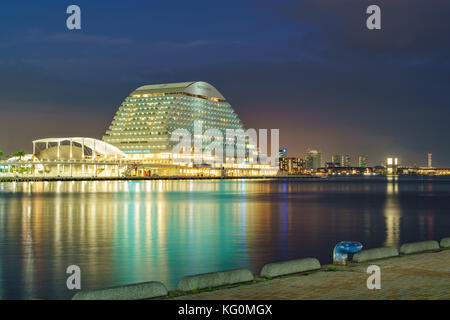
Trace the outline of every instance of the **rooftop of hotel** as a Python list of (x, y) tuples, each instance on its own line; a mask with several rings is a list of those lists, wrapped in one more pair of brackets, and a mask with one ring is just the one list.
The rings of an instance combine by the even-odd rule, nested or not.
[(160, 84), (148, 85), (142, 86), (133, 91), (132, 95), (141, 94), (164, 93), (186, 93), (198, 96), (201, 96), (209, 98), (215, 98), (221, 100), (226, 100), (224, 97), (215, 87), (208, 83), (203, 81), (193, 81), (191, 82), (184, 82), (174, 83)]

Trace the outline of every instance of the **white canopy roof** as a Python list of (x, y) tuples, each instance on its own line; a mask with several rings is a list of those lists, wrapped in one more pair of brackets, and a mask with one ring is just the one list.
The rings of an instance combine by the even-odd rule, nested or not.
[(33, 143), (56, 143), (66, 141), (70, 142), (71, 141), (83, 145), (100, 154), (109, 154), (111, 155), (116, 154), (119, 156), (126, 157), (126, 154), (116, 147), (110, 144), (100, 140), (92, 138), (84, 137), (67, 137), (63, 138), (49, 138), (37, 140), (34, 140)]

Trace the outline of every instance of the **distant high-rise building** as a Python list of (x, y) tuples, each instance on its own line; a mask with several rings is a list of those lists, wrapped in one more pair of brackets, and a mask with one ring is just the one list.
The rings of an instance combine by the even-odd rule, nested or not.
[(322, 155), (320, 151), (314, 150), (312, 150), (308, 152), (306, 158), (306, 168), (309, 169), (317, 169), (321, 167), (322, 157)]
[(302, 173), (305, 167), (305, 160), (302, 159), (298, 157), (294, 158), (295, 157), (283, 157), (285, 158), (280, 158), (279, 167), (281, 171), (281, 172), (291, 174), (297, 174)]
[(299, 172), (303, 172), (306, 166), (306, 162), (305, 160), (298, 157), (294, 159), (294, 169), (298, 171)]
[(334, 167), (342, 167), (343, 165), (343, 156), (341, 155), (332, 155), (331, 162)]
[(332, 159), (331, 162), (334, 167), (350, 167), (351, 165), (351, 157), (348, 155), (332, 155)]
[(287, 156), (287, 148), (281, 148), (283, 149), (279, 149), (279, 157), (280, 159), (288, 157)]
[(358, 159), (358, 167), (364, 168), (368, 167), (368, 160), (367, 156), (359, 156)]
[(343, 159), (343, 167), (350, 167), (351, 165), (351, 157), (349, 155), (345, 155)]
[(397, 174), (398, 164), (398, 158), (387, 158), (387, 162), (386, 160), (387, 166), (387, 174), (391, 175), (395, 175)]
[(428, 167), (431, 168), (432, 168), (432, 153), (428, 153)]

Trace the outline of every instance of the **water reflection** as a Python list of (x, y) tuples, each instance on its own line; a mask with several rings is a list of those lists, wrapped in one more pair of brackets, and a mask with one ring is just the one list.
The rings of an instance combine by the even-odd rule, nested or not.
[(384, 245), (387, 246), (393, 246), (398, 247), (400, 238), (400, 227), (401, 219), (402, 215), (401, 208), (398, 197), (399, 188), (398, 181), (398, 177), (388, 177), (388, 180), (386, 184), (386, 200), (384, 206), (384, 214), (386, 226), (386, 239)]
[(70, 298), (74, 293), (66, 289), (66, 267), (73, 264), (81, 266), (83, 289), (89, 289), (158, 279), (173, 289), (181, 277), (186, 275), (242, 267), (250, 268), (257, 274), (264, 263), (273, 261), (312, 256), (317, 257), (324, 263), (330, 263), (332, 249), (337, 242), (343, 240), (358, 240), (368, 247), (384, 245), (397, 245), (405, 240), (417, 240), (443, 236), (449, 227), (449, 202), (450, 182), (424, 186), (422, 182), (383, 181), (298, 181), (244, 180), (212, 181), (129, 181), (0, 183), (0, 298)]

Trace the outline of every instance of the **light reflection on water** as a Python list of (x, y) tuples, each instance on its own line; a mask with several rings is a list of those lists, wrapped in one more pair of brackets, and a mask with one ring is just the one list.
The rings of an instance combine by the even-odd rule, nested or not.
[(450, 181), (435, 181), (363, 179), (350, 181), (341, 180), (321, 181), (255, 180), (159, 181), (63, 182), (0, 183), (0, 298), (40, 298), (67, 299), (75, 293), (66, 289), (66, 268), (71, 264), (80, 265), (82, 272), (82, 285), (84, 289), (97, 288), (153, 280), (163, 281), (170, 288), (174, 288), (181, 277), (185, 275), (242, 267), (258, 272), (264, 263), (302, 257), (317, 257), (323, 263), (330, 263), (333, 246), (340, 240), (359, 240), (367, 247), (398, 244), (405, 242), (440, 238), (447, 235), (450, 224)]

